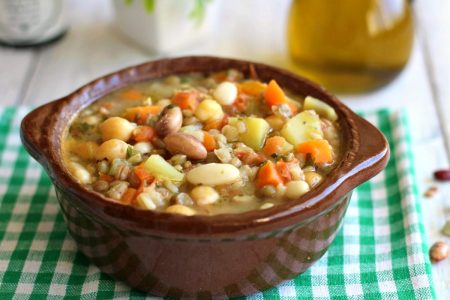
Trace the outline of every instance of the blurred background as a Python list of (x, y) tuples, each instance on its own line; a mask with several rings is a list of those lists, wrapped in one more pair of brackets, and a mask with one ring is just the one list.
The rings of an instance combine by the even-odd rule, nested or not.
[[(66, 95), (82, 85), (100, 76), (128, 66), (159, 58), (187, 55), (212, 55), (246, 59), (285, 68), (319, 82), (326, 88), (338, 93), (339, 98), (355, 110), (362, 111), (387, 108), (391, 110), (407, 109), (411, 119), (411, 129), (419, 188), (422, 193), (429, 187), (433, 170), (449, 167), (450, 147), (450, 101), (450, 0), (189, 0), (98, 0), (94, 1), (60, 0), (0, 0), (0, 104), (4, 106), (36, 106)], [(445, 197), (450, 191), (450, 186), (443, 186), (440, 196), (424, 205), (426, 231), (431, 240), (439, 239), (441, 225), (449, 213), (443, 207), (450, 207), (449, 199)], [(444, 295), (450, 294), (450, 261), (435, 267), (437, 289)]]

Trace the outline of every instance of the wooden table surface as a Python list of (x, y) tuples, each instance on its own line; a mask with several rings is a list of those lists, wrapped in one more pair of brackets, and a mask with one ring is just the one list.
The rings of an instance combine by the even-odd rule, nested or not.
[[(450, 147), (450, 124), (447, 120), (450, 111), (450, 73), (450, 0), (416, 0), (414, 4), (416, 19), (416, 36), (413, 53), (407, 66), (400, 76), (387, 86), (372, 93), (354, 96), (340, 95), (342, 100), (355, 110), (367, 110), (387, 107), (393, 109), (407, 108), (410, 113), (417, 178), (421, 194), (433, 185), (439, 186), (437, 195), (430, 199), (422, 197), (423, 214), (429, 244), (441, 239), (450, 242), (440, 231), (450, 212), (450, 183), (436, 184), (432, 179), (432, 174), (435, 169), (449, 167)], [(124, 67), (160, 57), (137, 47), (117, 32), (113, 25), (113, 11), (109, 0), (86, 1), (71, 0), (69, 6), (71, 28), (66, 37), (57, 43), (43, 48), (21, 49), (0, 48), (0, 105), (38, 105), (65, 95), (87, 82), (99, 76)], [(221, 20), (227, 20), (205, 44), (181, 52), (167, 53), (166, 56), (178, 56), (188, 54), (206, 54), (251, 59), (291, 69), (285, 46), (285, 22), (290, 0), (241, 0), (237, 11), (234, 1), (222, 1)], [(432, 267), (438, 296), (443, 299), (448, 299), (450, 292), (450, 258)]]

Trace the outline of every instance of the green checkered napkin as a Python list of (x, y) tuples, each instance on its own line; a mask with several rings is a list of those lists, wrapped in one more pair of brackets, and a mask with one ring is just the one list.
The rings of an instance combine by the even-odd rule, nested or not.
[[(382, 130), (389, 141), (392, 153), (386, 170), (368, 182), (357, 188), (350, 203), (343, 226), (329, 250), (310, 270), (294, 279), (269, 290), (253, 295), (248, 299), (295, 299), (299, 298), (334, 299), (424, 299), (435, 298), (421, 217), (414, 176), (407, 123), (403, 114), (381, 111), (364, 115)], [(69, 236), (50, 181), (37, 162), (30, 158), (22, 146), (19, 137), (19, 124), (28, 109), (0, 108), (0, 299), (40, 299), (46, 297), (57, 299), (65, 297), (77, 299), (114, 298), (146, 298), (145, 294), (134, 290), (102, 273), (77, 250), (74, 240)]]

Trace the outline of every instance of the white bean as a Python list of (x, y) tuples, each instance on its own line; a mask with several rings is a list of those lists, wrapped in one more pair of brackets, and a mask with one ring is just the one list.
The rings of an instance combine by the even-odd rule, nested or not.
[(225, 105), (231, 105), (236, 99), (238, 94), (238, 90), (235, 84), (234, 83), (225, 81), (225, 82), (220, 83), (215, 89), (213, 93), (214, 97), (220, 104)]
[(197, 205), (201, 206), (205, 205), (212, 204), (218, 201), (220, 197), (217, 191), (213, 188), (209, 186), (196, 186), (198, 187), (193, 188), (191, 192), (191, 196)]
[(193, 184), (202, 184), (210, 186), (214, 186), (226, 184), (230, 184), (239, 180), (240, 178), (240, 174), (239, 169), (234, 166), (230, 164), (212, 163), (208, 163), (195, 168), (189, 171), (186, 176), (187, 181)]
[(166, 208), (166, 212), (179, 214), (189, 216), (195, 215), (196, 211), (193, 209), (183, 205), (177, 204), (173, 205), (172, 205)]
[(145, 208), (151, 210), (155, 210), (157, 207), (152, 198), (150, 194), (143, 192), (141, 193), (140, 193), (136, 199), (137, 202), (140, 207)]
[(132, 123), (125, 119), (120, 117), (110, 117), (99, 125), (99, 129), (102, 135), (103, 140), (106, 141), (112, 139), (118, 139), (126, 142), (129, 140), (135, 127)]
[(86, 184), (91, 183), (91, 175), (87, 169), (85, 167), (78, 163), (74, 162), (70, 162), (68, 165), (69, 170), (72, 175), (82, 184)]
[(124, 159), (126, 158), (127, 150), (129, 145), (123, 141), (118, 139), (112, 139), (102, 143), (98, 149), (96, 155), (96, 159), (98, 160), (102, 160), (106, 158), (107, 160), (111, 161), (116, 158)]
[(268, 202), (263, 204), (260, 206), (260, 209), (267, 209), (272, 207), (275, 205), (272, 203)]
[(286, 185), (286, 190), (285, 194), (287, 198), (291, 199), (295, 199), (298, 198), (310, 190), (309, 186), (307, 182), (302, 180), (295, 180), (288, 182)]

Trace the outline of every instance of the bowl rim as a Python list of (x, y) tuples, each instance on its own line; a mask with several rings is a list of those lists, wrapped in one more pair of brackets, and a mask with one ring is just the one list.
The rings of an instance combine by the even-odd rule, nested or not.
[[(334, 96), (318, 85), (300, 76), (276, 67), (250, 61), (208, 56), (187, 56), (181, 57), (160, 59), (122, 69), (89, 82), (67, 96), (41, 106), (32, 111), (22, 120), (20, 134), (26, 150), (43, 165), (55, 185), (70, 195), (72, 205), (98, 221), (124, 228), (158, 236), (173, 236), (215, 238), (233, 237), (268, 232), (304, 223), (325, 214), (338, 204), (343, 197), (357, 186), (380, 172), (385, 166), (389, 157), (389, 146), (382, 133), (367, 121), (358, 116)], [(76, 114), (90, 104), (115, 90), (133, 83), (165, 76), (193, 72), (207, 73), (232, 68), (238, 69), (246, 74), (255, 74), (263, 79), (272, 78), (276, 79), (282, 87), (295, 92), (303, 89), (302, 96), (312, 95), (330, 104), (338, 114), (344, 143), (342, 159), (338, 164), (325, 178), (321, 184), (296, 200), (292, 200), (263, 210), (254, 210), (237, 214), (203, 215), (186, 216), (136, 208), (111, 200), (96, 192), (90, 191), (77, 182), (68, 172), (61, 159), (61, 139), (64, 130)]]

